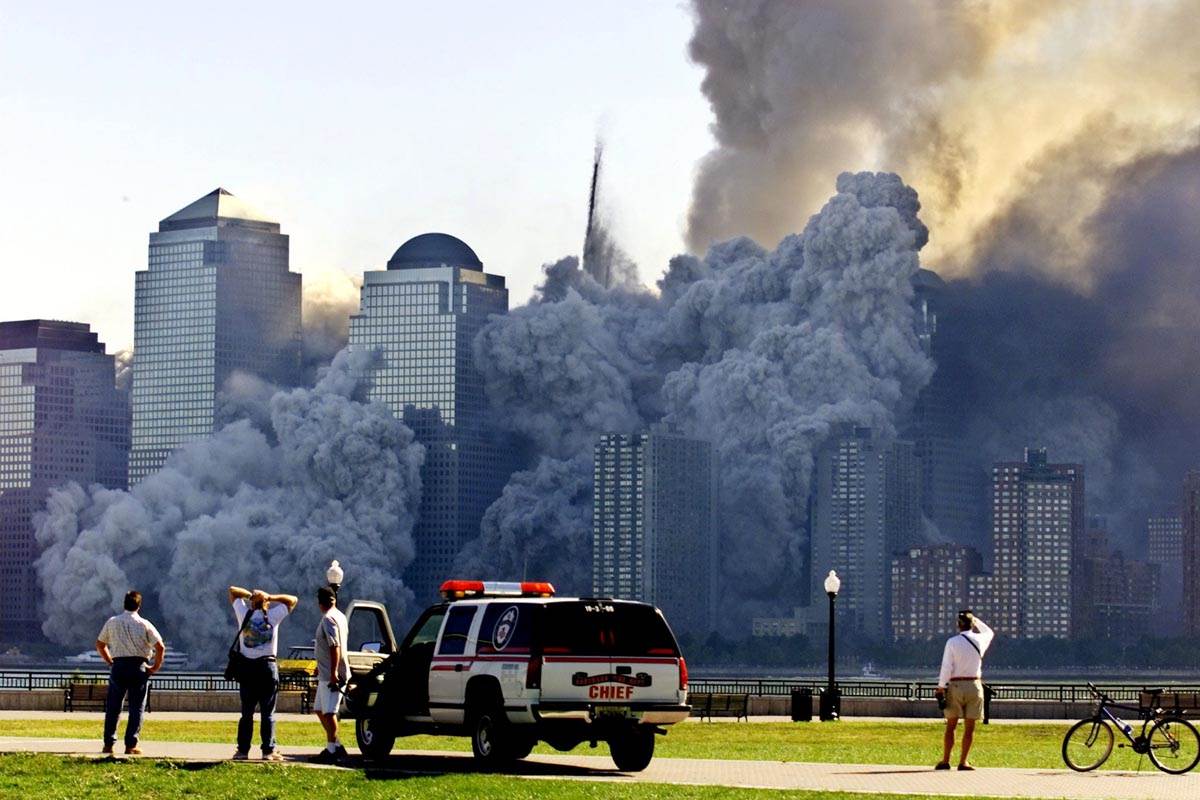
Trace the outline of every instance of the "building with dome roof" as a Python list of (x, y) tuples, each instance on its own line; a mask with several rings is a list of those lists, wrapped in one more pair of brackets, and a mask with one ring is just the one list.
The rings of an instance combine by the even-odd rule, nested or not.
[(422, 503), (414, 537), (416, 557), (405, 576), (406, 584), (416, 593), (417, 605), (434, 600), (441, 582), (449, 577), (455, 557), (466, 542), (479, 536), (483, 513), (499, 495), (515, 467), (510, 447), (505, 446), (486, 399), (482, 375), (475, 364), (472, 342), (490, 315), (508, 313), (508, 294), (503, 276), (486, 273), (478, 256), (466, 242), (445, 233), (423, 233), (404, 242), (389, 259), (386, 270), (365, 272), (358, 313), (351, 317), (350, 347), (377, 351), (378, 357), (369, 376), (368, 398), (384, 403), (411, 428), (427, 450), (422, 476)]

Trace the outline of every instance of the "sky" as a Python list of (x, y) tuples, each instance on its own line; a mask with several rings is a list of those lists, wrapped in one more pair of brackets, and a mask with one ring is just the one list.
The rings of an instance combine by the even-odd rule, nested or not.
[(614, 232), (651, 284), (671, 256), (682, 251), (695, 164), (713, 145), (710, 108), (699, 88), (703, 73), (686, 55), (694, 18), (683, 2), (522, 3), (517, 14), (509, 4), (363, 3), (331, 13), (327, 3), (168, 5), (4, 2), (0, 2), (0, 236), (0, 319), (51, 318), (88, 322), (112, 351), (132, 346), (134, 271), (145, 268), (148, 233), (165, 217), (220, 185), (280, 222), (291, 239), (291, 263), (311, 287), (351, 287), (343, 277), (382, 267), (396, 247), (411, 236), (433, 229), (455, 234), (473, 246), (488, 270), (508, 277), (513, 306), (525, 301), (539, 279), (541, 264), (581, 250), (593, 146), (598, 132), (606, 141), (604, 201)]

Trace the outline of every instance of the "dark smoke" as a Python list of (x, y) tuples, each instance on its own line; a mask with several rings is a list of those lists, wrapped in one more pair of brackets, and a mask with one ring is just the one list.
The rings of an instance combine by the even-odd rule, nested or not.
[[(477, 360), (484, 369), (489, 396), (504, 419), (548, 456), (534, 473), (518, 476), (506, 497), (492, 507), (482, 549), (495, 556), (489, 542), (529, 537), (544, 520), (589, 520), (590, 502), (578, 485), (599, 432), (636, 433), (661, 420), (674, 424), (682, 433), (712, 440), (721, 463), (723, 586), (731, 625), (743, 624), (751, 613), (807, 594), (802, 576), (807, 501), (814, 451), (838, 423), (852, 422), (889, 432), (933, 372), (914, 334), (912, 279), (918, 268), (917, 251), (928, 234), (917, 218), (917, 195), (893, 174), (841, 174), (836, 194), (799, 234), (788, 237), (770, 252), (743, 238), (714, 246), (702, 260), (685, 255), (672, 260), (656, 295), (642, 288), (601, 286), (571, 258), (546, 267), (547, 279), (535, 301), (489, 323), (475, 341)], [(590, 559), (586, 537), (565, 536), (561, 564), (586, 564)], [(531, 485), (543, 501), (532, 523), (521, 498)]]
[(638, 287), (637, 267), (615, 241), (600, 201), (600, 183), (602, 174), (603, 144), (598, 138), (595, 146), (589, 196), (587, 224), (582, 258), (584, 271), (600, 286), (607, 289), (615, 286)]
[[(162, 470), (127, 492), (70, 484), (51, 493), (46, 511), (38, 521), (37, 539), (44, 551), (36, 564), (45, 599), (43, 632), (54, 641), (77, 646), (93, 641), (102, 619), (119, 608), (123, 593), (135, 586), (147, 596), (149, 613), (160, 615), (170, 646), (190, 651), (193, 658), (209, 664), (219, 660), (230, 636), (231, 618), (224, 591), (229, 584), (293, 593), (304, 598), (299, 616), (284, 628), (292, 641), (307, 641), (316, 618), (311, 593), (321, 582), (330, 559), (340, 559), (354, 594), (386, 600), (393, 614), (401, 615), (411, 595), (398, 578), (415, 553), (410, 535), (419, 501), (424, 449), (384, 405), (354, 399), (370, 353), (341, 353), (314, 388), (274, 392), (261, 410), (175, 452)], [(246, 405), (262, 394), (262, 384), (245, 383), (237, 397)]]

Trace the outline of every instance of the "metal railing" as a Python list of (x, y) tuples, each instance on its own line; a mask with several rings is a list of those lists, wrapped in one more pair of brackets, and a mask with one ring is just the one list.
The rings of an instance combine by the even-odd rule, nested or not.
[[(86, 669), (54, 670), (48, 669), (17, 670), (0, 670), (0, 691), (12, 691), (55, 690), (64, 689), (72, 683), (106, 683), (109, 675), (108, 670)], [(224, 680), (222, 673), (191, 671), (161, 671), (152, 677), (152, 684), (155, 691), (200, 692), (238, 692), (238, 683)], [(282, 681), (282, 689), (306, 689), (315, 684), (315, 677), (286, 675)]]
[[(818, 678), (780, 679), (694, 678), (689, 683), (690, 693), (745, 694), (753, 696), (788, 696), (794, 689), (808, 689), (816, 695), (826, 687), (826, 681)], [(1071, 683), (998, 682), (986, 681), (999, 701), (1017, 700), (1068, 703), (1086, 703), (1095, 700), (1086, 682)], [(937, 685), (933, 682), (875, 681), (850, 679), (836, 682), (842, 698), (869, 698), (907, 700), (932, 700)], [(1141, 694), (1149, 689), (1162, 689), (1174, 693), (1200, 693), (1200, 684), (1192, 683), (1129, 683), (1115, 684), (1105, 683), (1096, 686), (1115, 701), (1137, 702)]]

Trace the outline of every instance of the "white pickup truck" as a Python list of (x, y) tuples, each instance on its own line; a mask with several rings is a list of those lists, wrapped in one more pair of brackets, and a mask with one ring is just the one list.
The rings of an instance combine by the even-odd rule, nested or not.
[(352, 675), (342, 716), (354, 719), (359, 748), (368, 759), (385, 759), (399, 736), (419, 734), (470, 736), (475, 757), (486, 765), (497, 766), (527, 756), (539, 739), (562, 751), (586, 742), (606, 741), (618, 770), (642, 771), (653, 758), (655, 735), (689, 716), (686, 663), (662, 613), (649, 604), (603, 598), (556, 598), (551, 584), (448, 581), (441, 587), (445, 601), (426, 609), (399, 647), (392, 639), (386, 612), (379, 604), (353, 603), (350, 627), (352, 640), (364, 638), (356, 629), (370, 628), (376, 641), (351, 647)]

